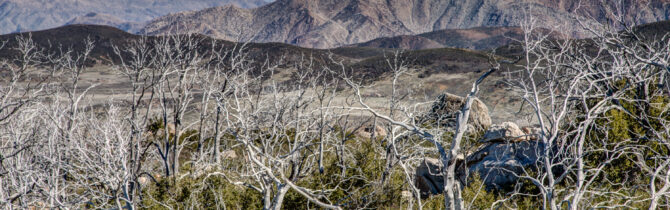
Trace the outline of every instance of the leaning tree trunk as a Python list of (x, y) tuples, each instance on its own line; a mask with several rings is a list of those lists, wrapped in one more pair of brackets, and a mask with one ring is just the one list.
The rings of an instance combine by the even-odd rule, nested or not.
[(445, 207), (452, 210), (458, 210), (463, 208), (463, 201), (461, 195), (461, 188), (457, 182), (455, 173), (456, 167), (456, 159), (458, 155), (463, 136), (467, 129), (467, 125), (472, 105), (479, 90), (478, 86), (483, 80), (498, 69), (497, 67), (491, 69), (483, 75), (474, 83), (471, 91), (461, 109), (457, 122), (457, 132), (452, 142), (450, 151), (446, 160), (442, 161), (444, 166), (443, 169), (443, 174), (445, 182), (444, 188), (445, 196)]

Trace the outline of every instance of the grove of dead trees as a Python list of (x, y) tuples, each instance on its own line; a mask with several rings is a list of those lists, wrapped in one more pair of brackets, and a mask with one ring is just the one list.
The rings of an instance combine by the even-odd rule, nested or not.
[[(90, 53), (96, 43), (86, 39), (86, 50), (74, 51), (62, 46), (57, 54), (41, 48), (28, 37), (11, 40), (16, 57), (0, 59), (0, 209), (53, 208), (139, 209), (146, 208), (242, 208), (245, 202), (257, 202), (262, 209), (281, 209), (299, 202), (302, 208), (349, 209), (354, 208), (423, 208), (432, 205), (450, 209), (473, 209), (479, 196), (493, 195), (488, 208), (582, 209), (587, 208), (640, 208), (657, 209), (670, 207), (670, 37), (646, 37), (631, 28), (620, 30), (590, 27), (592, 38), (576, 40), (542, 34), (537, 22), (530, 17), (521, 24), (527, 36), (518, 42), (523, 52), (518, 58), (507, 58), (491, 53), (491, 65), (473, 82), (461, 108), (455, 111), (456, 125), (450, 128), (417, 120), (426, 113), (426, 102), (400, 78), (416, 73), (417, 67), (408, 65), (407, 56), (400, 51), (386, 55), (385, 77), (391, 84), (390, 94), (379, 99), (361, 93), (372, 87), (357, 79), (356, 71), (334, 57), (328, 58), (331, 65), (318, 65), (310, 55), (288, 61), (249, 56), (247, 43), (223, 46), (191, 34), (141, 39), (113, 49), (119, 61), (108, 68), (129, 84), (123, 97), (101, 101), (90, 94), (100, 84), (83, 82), (80, 75), (90, 69)], [(467, 161), (482, 133), (467, 124), (472, 104), (481, 92), (481, 85), (495, 80), (504, 82), (504, 91), (523, 102), (521, 109), (530, 115), (539, 132), (531, 141), (540, 141), (536, 163), (513, 173), (519, 181), (503, 190), (474, 184)], [(444, 180), (438, 204), (425, 197), (417, 186), (415, 170), (427, 158), (437, 158), (441, 166), (437, 175)], [(260, 199), (239, 201), (244, 195), (224, 194), (229, 190), (246, 193)], [(357, 137), (354, 132), (367, 126), (370, 138)], [(384, 100), (382, 108), (370, 105), (371, 100)], [(288, 79), (275, 75), (289, 74)]]

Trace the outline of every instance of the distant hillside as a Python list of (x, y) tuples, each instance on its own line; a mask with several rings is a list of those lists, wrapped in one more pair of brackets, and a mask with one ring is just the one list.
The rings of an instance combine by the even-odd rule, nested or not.
[(516, 40), (521, 40), (523, 37), (523, 31), (517, 27), (480, 27), (469, 29), (447, 29), (416, 35), (407, 35), (392, 37), (388, 37), (378, 38), (367, 42), (351, 45), (358, 47), (392, 48), (409, 49), (420, 49), (441, 48), (445, 47), (481, 50), (490, 49), (509, 44)]
[[(204, 10), (171, 14), (151, 21), (141, 32), (149, 34), (200, 33), (227, 40), (251, 40), (255, 42), (279, 42), (314, 48), (330, 48), (365, 42), (383, 37), (420, 34), (445, 29), (462, 29), (478, 27), (518, 26), (526, 16), (526, 10), (536, 18), (539, 27), (548, 27), (566, 25), (572, 28), (561, 29), (566, 35), (581, 36), (586, 34), (577, 28), (580, 18), (585, 24), (592, 25), (613, 20), (612, 11), (622, 13), (625, 24), (632, 25), (667, 20), (670, 15), (670, 0), (653, 0), (639, 1), (635, 0), (613, 1), (587, 0), (406, 0), (366, 0), (280, 0), (258, 8), (248, 9), (232, 6), (209, 8)], [(433, 46), (431, 41), (414, 37), (409, 39), (400, 37), (395, 43), (402, 45)], [(615, 6), (619, 2), (623, 2), (622, 8)], [(478, 46), (486, 44), (482, 43), (471, 43)]]
[[(0, 0), (0, 34), (40, 30), (62, 26), (76, 18), (91, 13), (105, 14), (118, 19), (124, 22), (145, 22), (160, 16), (182, 11), (195, 10), (211, 7), (229, 4), (234, 4), (246, 8), (252, 8), (265, 4), (265, 0)], [(84, 22), (78, 21), (74, 23), (104, 24), (108, 22), (104, 20), (100, 22)]]
[(132, 41), (140, 38), (140, 36), (130, 34), (114, 27), (93, 25), (69, 25), (62, 27), (40, 31), (4, 35), (0, 35), (0, 41), (8, 42), (4, 49), (0, 50), (0, 57), (7, 57), (16, 56), (16, 52), (11, 49), (15, 46), (17, 37), (31, 37), (40, 49), (44, 49), (49, 53), (55, 53), (59, 52), (61, 47), (63, 50), (72, 49), (81, 52), (85, 47), (85, 40), (90, 39), (95, 42), (95, 47), (91, 53), (92, 56), (99, 61), (110, 61), (114, 56), (112, 45), (122, 46)]
[(634, 27), (634, 32), (635, 32), (642, 35), (643, 37), (648, 39), (657, 37), (659, 38), (667, 35), (670, 31), (670, 21), (661, 21), (657, 22), (651, 23), (641, 25)]

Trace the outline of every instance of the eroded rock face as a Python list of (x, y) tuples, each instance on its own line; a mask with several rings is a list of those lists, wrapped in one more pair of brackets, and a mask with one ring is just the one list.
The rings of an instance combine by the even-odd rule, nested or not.
[[(457, 122), (458, 115), (465, 102), (465, 98), (449, 93), (444, 93), (437, 98), (425, 120), (429, 120), (434, 121), (444, 127), (453, 129)], [(492, 124), (488, 108), (481, 100), (475, 99), (472, 104), (471, 110), (469, 115), (468, 124), (472, 126), (476, 131), (486, 131)]]
[[(538, 127), (520, 127), (512, 122), (508, 122), (492, 125), (486, 105), (479, 100), (475, 100), (472, 105), (468, 122), (469, 130), (486, 131), (480, 140), (481, 146), (473, 152), (464, 156), (460, 155), (454, 159), (456, 168), (455, 175), (461, 186), (467, 185), (467, 178), (477, 173), (487, 189), (501, 189), (513, 187), (519, 180), (519, 175), (524, 175), (525, 170), (534, 170), (540, 165), (540, 159), (545, 153), (545, 145), (541, 140), (542, 129)], [(415, 171), (416, 186), (420, 190), (422, 198), (442, 193), (444, 188), (444, 182), (443, 165), (441, 159), (425, 158)], [(466, 99), (452, 94), (446, 93), (438, 97), (431, 110), (422, 119), (421, 123), (438, 123), (446, 129), (454, 129), (459, 112)]]

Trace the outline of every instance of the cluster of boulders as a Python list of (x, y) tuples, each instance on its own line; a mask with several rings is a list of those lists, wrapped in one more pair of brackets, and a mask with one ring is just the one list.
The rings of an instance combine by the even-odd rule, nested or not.
[[(455, 161), (457, 168), (456, 174), (463, 187), (467, 184), (466, 176), (477, 174), (489, 190), (504, 188), (514, 185), (518, 180), (518, 175), (523, 173), (523, 169), (531, 169), (537, 164), (545, 149), (544, 143), (538, 140), (542, 132), (540, 128), (532, 127), (520, 127), (512, 122), (505, 122), (498, 124), (492, 124), (486, 106), (480, 100), (475, 100), (468, 123), (478, 129), (484, 129), (485, 133), (480, 141), (482, 145), (476, 150), (466, 155), (457, 157)], [(415, 178), (417, 188), (421, 191), (422, 197), (432, 194), (439, 194), (443, 192), (444, 182), (442, 170), (443, 164), (439, 159), (425, 158), (416, 170)], [(441, 118), (441, 122), (456, 123), (445, 119), (458, 114), (460, 109), (458, 101), (464, 101), (463, 98), (449, 94), (445, 94), (438, 98), (428, 116), (442, 116), (447, 118)]]

